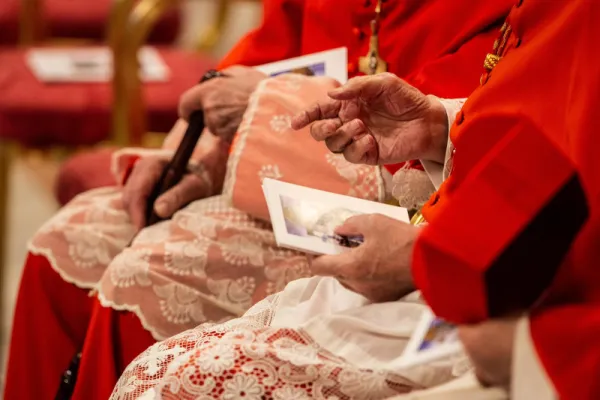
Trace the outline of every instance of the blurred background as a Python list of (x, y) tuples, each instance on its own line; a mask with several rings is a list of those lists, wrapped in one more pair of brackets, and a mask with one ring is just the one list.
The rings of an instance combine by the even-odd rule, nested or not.
[[(77, 164), (77, 155), (127, 145), (159, 146), (164, 135), (177, 118), (177, 100), (182, 91), (191, 86), (228, 51), (242, 35), (261, 22), (262, 2), (254, 0), (96, 0), (92, 2), (75, 2), (71, 0), (0, 0), (0, 270), (2, 327), (0, 348), (2, 380), (14, 305), (28, 239), (63, 204), (93, 180), (95, 185), (111, 177), (95, 175), (106, 170), (106, 155), (98, 158), (98, 165), (81, 169)], [(139, 80), (135, 53), (148, 44), (166, 67), (168, 75)], [(58, 67), (67, 60), (85, 71), (75, 71), (69, 76), (55, 75), (66, 69)], [(108, 67), (103, 64), (107, 56), (112, 61)], [(89, 61), (93, 58), (95, 63), (91, 72)], [(36, 64), (41, 70), (34, 70)]]

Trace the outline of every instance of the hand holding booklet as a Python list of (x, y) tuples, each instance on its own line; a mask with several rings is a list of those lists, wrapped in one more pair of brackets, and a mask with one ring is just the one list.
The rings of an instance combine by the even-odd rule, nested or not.
[(279, 246), (317, 255), (329, 255), (338, 254), (360, 244), (362, 240), (360, 237), (348, 237), (342, 238), (334, 233), (335, 228), (342, 225), (344, 221), (354, 215), (378, 213), (405, 222), (409, 222), (408, 213), (405, 208), (398, 207), (318, 190), (266, 178), (262, 185), (265, 196), (276, 241)]
[[(344, 223), (346, 219), (356, 215), (378, 213), (408, 223), (409, 219), (407, 210), (403, 208), (332, 193), (309, 188), (267, 178), (262, 185), (276, 241), (278, 246), (317, 255), (333, 255), (350, 250), (362, 244), (362, 237), (341, 237), (335, 234), (335, 229)], [(462, 350), (455, 326), (436, 317), (428, 310), (422, 317), (402, 356), (401, 364), (407, 367), (454, 356)]]

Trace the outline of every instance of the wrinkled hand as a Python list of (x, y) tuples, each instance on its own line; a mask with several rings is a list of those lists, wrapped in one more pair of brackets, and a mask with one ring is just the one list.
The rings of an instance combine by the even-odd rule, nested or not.
[(507, 318), (487, 321), (476, 325), (464, 325), (459, 327), (459, 336), (467, 353), (469, 356), (475, 368), (475, 374), (482, 384), (492, 386), (509, 387), (511, 379), (512, 358), (517, 320), (516, 318)]
[(441, 103), (434, 97), (425, 95), (393, 74), (386, 73), (370, 76), (353, 78), (345, 85), (328, 93), (330, 99), (320, 102), (293, 118), (292, 127), (297, 130), (311, 124), (311, 134), (315, 140), (325, 142), (330, 151), (343, 154), (349, 162), (373, 165), (394, 163), (417, 159), (425, 159), (443, 162), (447, 140), (448, 125), (446, 113)]
[(204, 111), (205, 125), (215, 135), (227, 141), (231, 142), (241, 122), (244, 113), (247, 107), (250, 96), (258, 84), (266, 75), (252, 68), (240, 66), (234, 66), (221, 71), (228, 76), (215, 78), (195, 86), (184, 93), (180, 100), (179, 109), (179, 115), (187, 121), (192, 112), (200, 109)]
[(363, 235), (364, 241), (361, 245), (339, 255), (323, 256), (313, 260), (311, 268), (314, 275), (331, 276), (336, 277), (345, 287), (366, 297), (370, 300), (376, 302), (395, 301), (414, 290), (411, 271), (411, 258), (413, 245), (419, 231), (417, 227), (377, 214), (356, 216), (348, 219), (343, 225), (336, 229), (337, 234), (350, 236)]
[[(123, 201), (124, 207), (128, 212), (134, 226), (139, 230), (145, 226), (146, 220), (147, 201), (169, 160), (157, 157), (147, 157), (138, 161), (134, 167), (124, 187), (123, 194)], [(193, 201), (209, 196), (209, 184), (195, 174), (189, 173), (184, 176), (180, 182), (157, 198), (154, 205), (154, 211), (162, 218), (168, 218), (185, 205)]]

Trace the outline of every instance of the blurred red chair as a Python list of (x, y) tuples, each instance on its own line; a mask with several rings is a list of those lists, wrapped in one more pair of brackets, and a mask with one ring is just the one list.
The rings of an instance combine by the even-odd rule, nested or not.
[[(112, 154), (116, 147), (96, 149), (75, 155), (64, 163), (61, 167), (55, 185), (55, 196), (61, 205), (65, 205), (78, 194), (95, 188), (114, 185), (114, 181), (109, 168)], [(208, 27), (203, 27), (197, 48), (205, 50), (211, 49), (219, 40), (224, 29), (227, 16), (235, 0), (223, 0), (218, 2), (216, 22)], [(131, 101), (134, 103), (119, 109), (123, 112), (141, 103), (135, 101), (136, 96), (132, 95)], [(138, 107), (135, 112), (138, 116), (143, 113)], [(126, 81), (137, 78), (131, 75)], [(146, 140), (145, 145), (153, 145)], [(259, 4), (261, 0), (254, 0)], [(156, 146), (161, 144), (155, 141)], [(151, 138), (156, 139), (156, 135)]]
[[(38, 81), (26, 65), (25, 56), (26, 48), (0, 48), (0, 165), (0, 282), (5, 257), (7, 202), (9, 195), (8, 177), (13, 149), (64, 149), (71, 150), (104, 142), (121, 146), (140, 145), (147, 129), (158, 132), (167, 132), (177, 119), (177, 107), (180, 94), (193, 85), (206, 70), (215, 66), (216, 62), (211, 58), (196, 52), (163, 47), (158, 49), (163, 59), (170, 69), (170, 78), (168, 82), (141, 83), (138, 74), (137, 52), (147, 40), (152, 29), (177, 1), (173, 0), (115, 0), (109, 20), (108, 41), (112, 49), (114, 69), (112, 83), (57, 83), (49, 84)], [(101, 168), (107, 175), (97, 174), (104, 179), (110, 179), (109, 171), (93, 161), (94, 168)], [(93, 175), (80, 174), (79, 179), (84, 182)], [(230, 0), (217, 0), (223, 9)]]
[[(109, 20), (113, 0), (76, 1), (72, 0), (0, 0), (0, 45), (13, 45), (18, 42), (25, 46), (39, 43), (50, 38), (70, 38), (100, 41), (104, 38), (106, 27)], [(164, 15), (150, 34), (149, 42), (159, 44), (172, 43), (178, 36), (180, 25), (180, 13), (174, 9)]]

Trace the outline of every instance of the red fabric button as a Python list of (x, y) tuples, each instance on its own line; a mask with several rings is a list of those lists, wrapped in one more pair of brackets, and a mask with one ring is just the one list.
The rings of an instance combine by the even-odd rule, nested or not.
[(357, 65), (357, 64), (353, 62), (349, 62), (347, 66), (348, 73), (351, 74), (355, 74), (358, 72)]
[(352, 30), (353, 33), (355, 37), (359, 39), (359, 40), (363, 40), (365, 38), (365, 34), (362, 30), (357, 27), (354, 27)]

